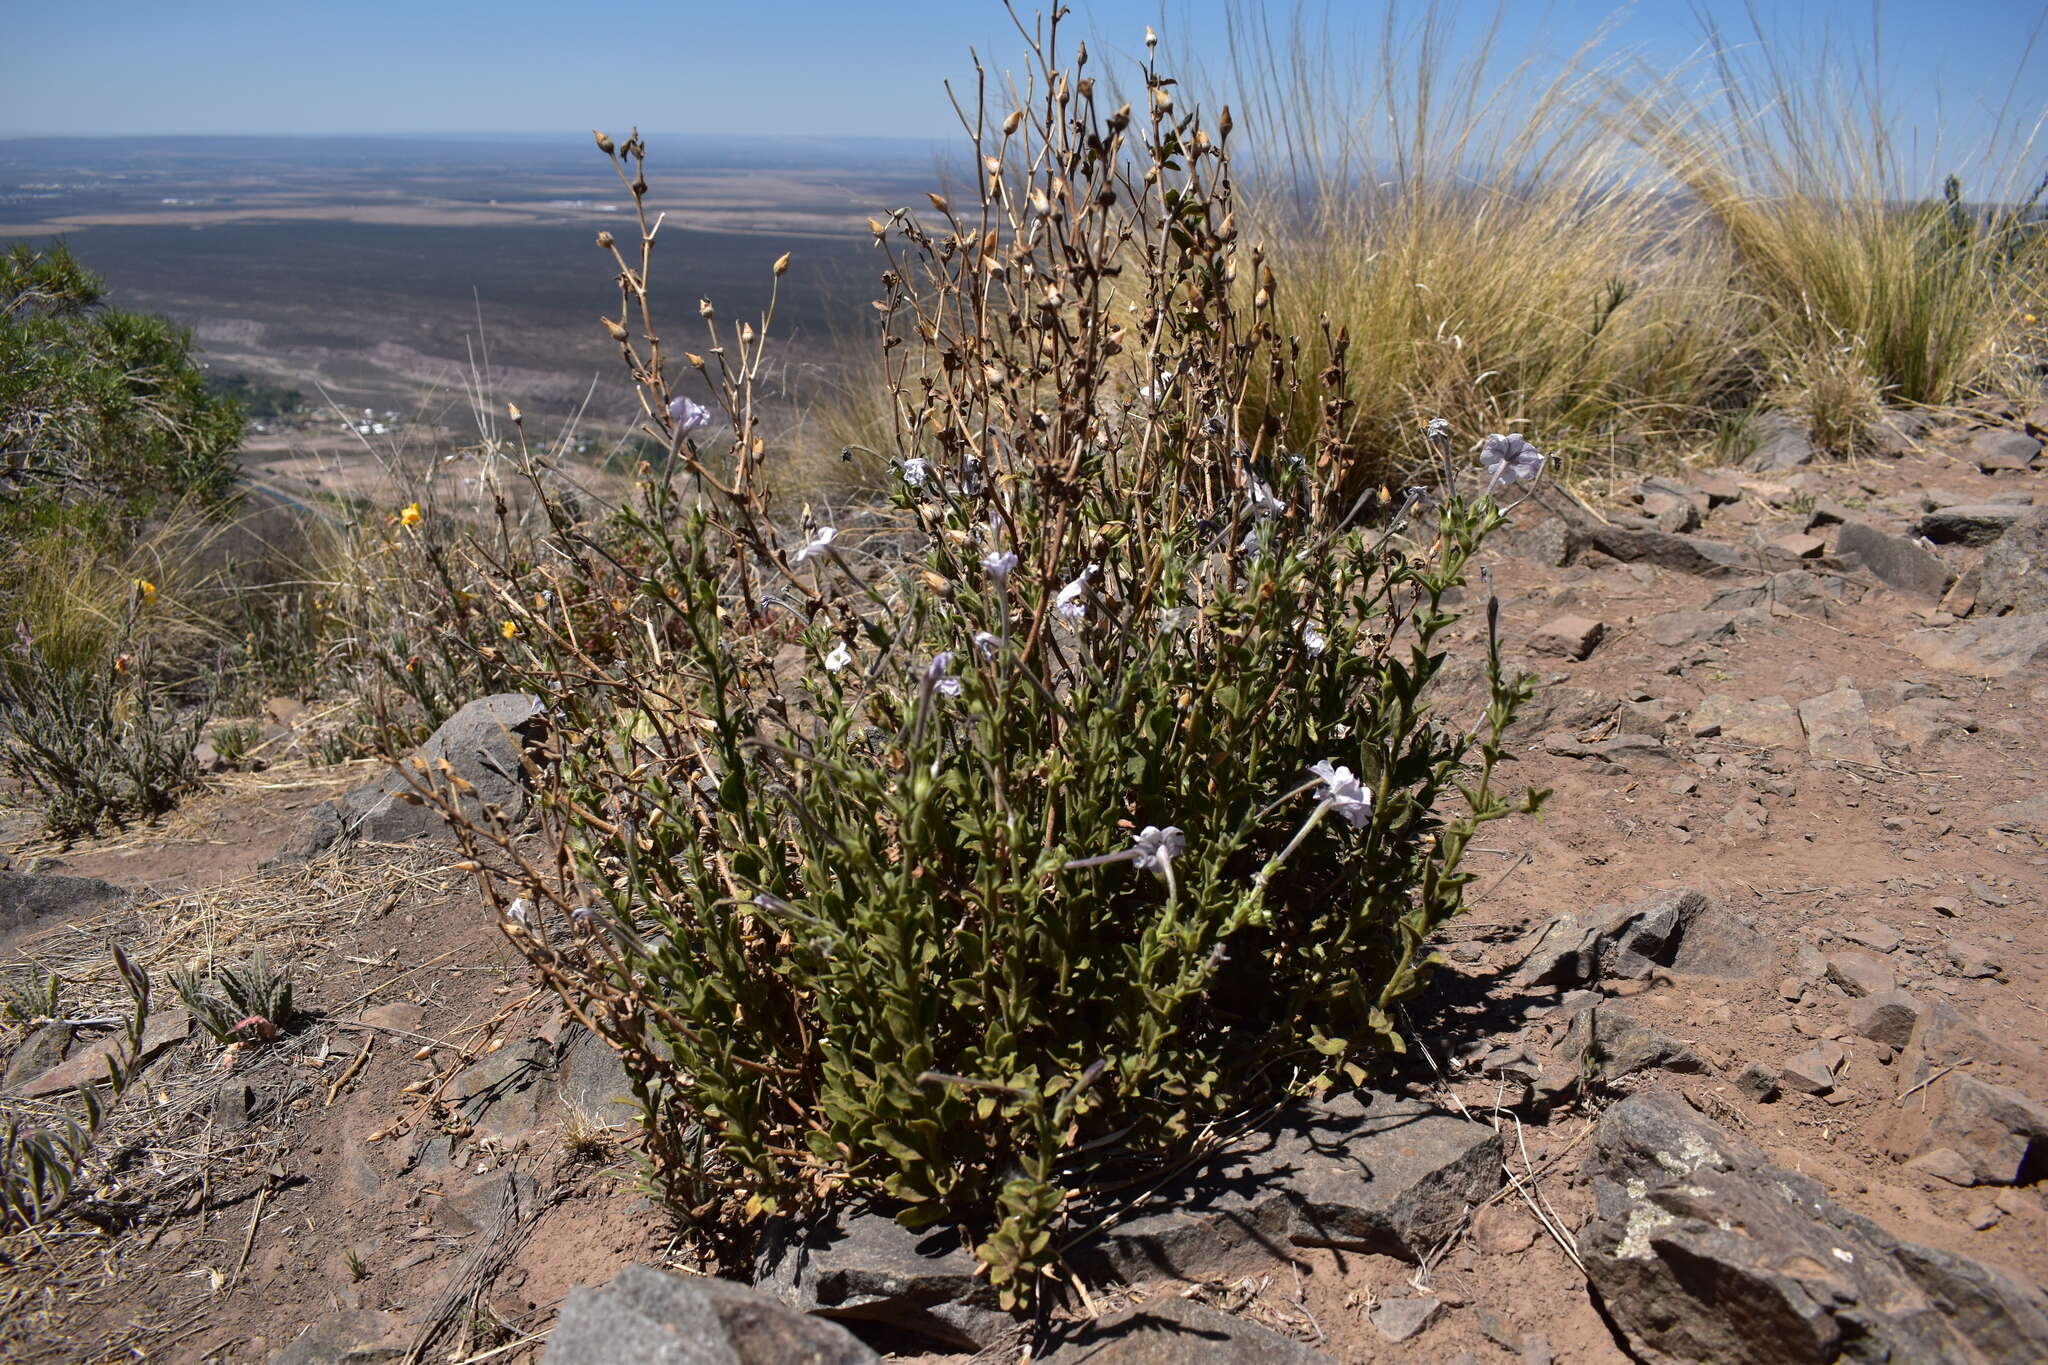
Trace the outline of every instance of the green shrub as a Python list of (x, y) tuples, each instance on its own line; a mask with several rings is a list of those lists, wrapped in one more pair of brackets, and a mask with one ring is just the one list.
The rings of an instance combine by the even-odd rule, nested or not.
[(211, 395), (190, 355), (190, 335), (160, 319), (104, 307), (102, 283), (82, 267), (62, 243), (40, 252), (22, 242), (0, 253), (0, 489), (6, 489), (4, 526), (51, 504), (100, 503), (130, 517), (188, 495), (215, 502), (227, 496), (235, 477), (233, 454), (242, 433), (242, 412), (232, 400)]
[[(24, 629), (9, 656), (0, 662), (0, 769), (38, 799), (50, 831), (66, 840), (90, 835), (104, 823), (153, 818), (173, 808), (182, 793), (199, 783), (194, 751), (209, 715), (211, 700), (183, 701), (155, 678), (146, 645), (79, 664), (54, 663)], [(126, 642), (133, 632), (125, 629), (117, 639)]]
[[(1528, 691), (1485, 645), (1489, 691), (1478, 716), (1454, 723), (1436, 704), (1453, 592), (1500, 508), (1455, 483), (1447, 432), (1435, 434), (1449, 486), (1387, 505), (1338, 501), (1343, 342), (1277, 331), (1271, 270), (1239, 252), (1225, 149), (1148, 65), (1143, 110), (1107, 109), (1083, 71), (1046, 61), (1052, 94), (984, 112), (975, 151), (991, 165), (977, 204), (934, 199), (935, 221), (898, 213), (877, 232), (891, 257), (885, 296), (900, 508), (916, 528), (906, 555), (828, 526), (777, 527), (752, 479), (775, 455), (757, 446), (751, 396), (765, 330), (712, 328), (701, 364), (734, 435), (716, 470), (664, 422), (689, 477), (652, 483), (614, 526), (556, 523), (545, 556), (498, 588), (520, 630), (508, 652), (560, 721), (546, 802), (560, 842), (547, 859), (474, 818), (462, 833), (486, 866), (509, 933), (581, 1016), (620, 1049), (645, 1111), (653, 1175), (684, 1205), (745, 1215), (805, 1206), (834, 1188), (885, 1203), (905, 1225), (963, 1224), (1008, 1303), (1029, 1302), (1095, 1187), (1186, 1153), (1213, 1127), (1279, 1095), (1362, 1081), (1376, 1057), (1403, 1046), (1392, 1009), (1427, 979), (1432, 929), (1461, 907), (1466, 843), (1479, 825), (1538, 802), (1495, 790), (1501, 734)], [(639, 326), (646, 256), (627, 253), (626, 314), (614, 322), (652, 412), (692, 419)], [(1244, 405), (1254, 381), (1324, 396), (1309, 446), (1290, 451)], [(617, 597), (631, 657), (597, 658), (579, 614)], [(644, 144), (603, 146), (638, 196)], [(1260, 287), (1240, 308), (1237, 273)]]

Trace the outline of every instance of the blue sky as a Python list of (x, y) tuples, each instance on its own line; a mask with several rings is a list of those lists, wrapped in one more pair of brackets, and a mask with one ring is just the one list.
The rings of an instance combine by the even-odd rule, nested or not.
[[(952, 0), (896, 7), (821, 0), (580, 4), (557, 0), (373, 0), (317, 5), (278, 0), (0, 0), (0, 27), (11, 51), (0, 88), (0, 134), (551, 132), (634, 125), (670, 132), (937, 136), (951, 129), (940, 81), (967, 73), (966, 49), (977, 46), (997, 69), (1016, 60), (1019, 44), (996, 0)], [(2048, 102), (2048, 52), (2043, 49), (2039, 0), (1924, 0), (1880, 8), (1890, 89), (1905, 120), (1970, 137), (2018, 85), (2017, 113), (2030, 122)], [(1501, 10), (1504, 50), (1565, 56), (1613, 18), (1612, 51), (1631, 50), (1658, 71), (1679, 68), (1700, 44), (1702, 11), (1746, 39), (1749, 19), (1742, 0), (1639, 4), (1619, 12), (1613, 3), (1521, 3)], [(1215, 66), (1225, 61), (1225, 0), (1073, 0), (1073, 27), (1098, 50), (1136, 51), (1147, 22)], [(1770, 26), (1810, 64), (1820, 39), (1867, 54), (1872, 8), (1866, 4), (1763, 4)], [(1328, 7), (1334, 29), (1356, 31), (1367, 45), (1382, 23), (1382, 4), (1337, 2)], [(1495, 15), (1491, 4), (1439, 5), (1458, 41), (1473, 41)], [(1284, 23), (1291, 4), (1264, 7)]]

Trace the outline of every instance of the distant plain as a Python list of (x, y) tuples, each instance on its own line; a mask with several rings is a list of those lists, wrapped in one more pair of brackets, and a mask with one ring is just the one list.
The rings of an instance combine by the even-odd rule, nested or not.
[[(464, 380), (487, 354), (494, 398), (558, 416), (589, 400), (589, 419), (598, 426), (629, 421), (635, 407), (599, 315), (618, 311), (612, 264), (593, 242), (607, 228), (626, 246), (636, 241), (630, 197), (589, 139), (183, 138), (0, 141), (0, 241), (65, 239), (86, 265), (106, 278), (111, 303), (167, 316), (193, 329), (210, 367), (360, 407), (462, 422)], [(777, 309), (778, 354), (793, 370), (826, 365), (855, 341), (882, 266), (865, 226), (867, 216), (911, 201), (936, 182), (934, 150), (914, 141), (651, 138), (649, 212), (665, 214), (652, 281), (669, 349), (703, 349), (698, 298), (713, 299), (723, 319), (759, 317), (775, 257), (794, 253)]]

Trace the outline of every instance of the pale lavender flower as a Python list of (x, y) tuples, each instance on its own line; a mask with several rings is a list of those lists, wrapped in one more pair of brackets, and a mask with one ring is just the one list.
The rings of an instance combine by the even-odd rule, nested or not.
[(1373, 797), (1347, 766), (1336, 765), (1333, 760), (1326, 759), (1312, 765), (1310, 771), (1322, 781), (1317, 796), (1322, 803), (1342, 816), (1354, 827), (1362, 827), (1371, 817)]
[(903, 461), (901, 468), (901, 475), (906, 485), (915, 488), (923, 486), (930, 474), (929, 462), (922, 458), (914, 457)]
[(534, 922), (530, 904), (526, 898), (521, 897), (516, 899), (504, 908), (503, 917), (506, 923), (530, 932)]
[(1301, 634), (1305, 650), (1311, 657), (1320, 655), (1328, 648), (1328, 637), (1314, 626), (1313, 622), (1303, 621), (1301, 628)]
[(683, 436), (710, 427), (714, 416), (709, 409), (684, 396), (678, 396), (671, 400), (668, 409), (677, 434)]
[(1158, 612), (1159, 629), (1163, 634), (1187, 627), (1192, 621), (1195, 615), (1195, 609), (1187, 606), (1159, 607)]
[(954, 655), (950, 652), (941, 652), (935, 656), (927, 666), (925, 676), (926, 682), (939, 694), (954, 698), (962, 694), (963, 687), (961, 680), (956, 676), (949, 675)]
[(1186, 841), (1182, 830), (1174, 825), (1163, 828), (1147, 825), (1134, 837), (1133, 848), (1137, 865), (1163, 878), (1169, 872), (1171, 859), (1184, 851)]
[(1488, 436), (1482, 444), (1480, 462), (1489, 475), (1488, 491), (1538, 478), (1547, 458), (1519, 434), (1505, 435), (1496, 433)]
[(973, 642), (984, 657), (993, 657), (1000, 647), (1001, 639), (991, 632), (983, 631), (976, 633), (973, 637)]
[(593, 927), (598, 920), (599, 912), (591, 906), (583, 905), (571, 909), (569, 917), (573, 926), (579, 929), (585, 929)]
[(988, 574), (999, 582), (1005, 580), (1016, 567), (1019, 561), (1017, 554), (1011, 551), (993, 551), (983, 557), (981, 563)]
[(801, 563), (825, 553), (836, 536), (836, 528), (829, 526), (819, 527), (808, 542), (792, 556), (792, 563)]
[(1084, 620), (1087, 614), (1086, 596), (1088, 580), (1099, 571), (1099, 565), (1091, 563), (1083, 572), (1064, 586), (1056, 596), (1055, 612), (1068, 622), (1077, 624)]
[(844, 669), (852, 662), (852, 655), (844, 642), (836, 643), (824, 658), (823, 665), (829, 671), (835, 673)]

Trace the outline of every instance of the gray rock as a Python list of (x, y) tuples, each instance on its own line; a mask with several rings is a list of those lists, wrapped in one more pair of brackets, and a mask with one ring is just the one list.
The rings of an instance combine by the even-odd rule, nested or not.
[(0, 871), (0, 951), (9, 947), (19, 938), (46, 927), (71, 923), (97, 916), (128, 901), (133, 893), (124, 888), (98, 878), (8, 871)]
[(1051, 1353), (1032, 1357), (1048, 1365), (1318, 1365), (1334, 1358), (1264, 1328), (1188, 1299), (1166, 1296), (1090, 1321), (1054, 1328)]
[(1371, 1309), (1369, 1316), (1374, 1327), (1391, 1342), (1400, 1343), (1408, 1341), (1419, 1335), (1443, 1315), (1444, 1303), (1434, 1298), (1425, 1297), (1383, 1300)]
[(1925, 1057), (1907, 1075), (1904, 1088), (1929, 1080), (1907, 1105), (1896, 1107), (1886, 1141), (1893, 1154), (1905, 1159), (1945, 1147), (1962, 1158), (1976, 1184), (2028, 1185), (2048, 1177), (2048, 1108), (2018, 1091), (1982, 1080), (1961, 1069), (1938, 1073)]
[(1758, 444), (1743, 466), (1754, 472), (1777, 472), (1811, 464), (1817, 453), (1810, 438), (1806, 423), (1795, 415), (1783, 412), (1769, 412), (1758, 415), (1751, 423), (1750, 432)]
[(1977, 597), (1979, 605), (1992, 615), (2048, 613), (2048, 508), (2033, 510), (2012, 525), (1986, 552), (1982, 568), (1982, 581)]
[(1752, 556), (1734, 547), (1703, 538), (1667, 532), (1646, 521), (1635, 525), (1625, 520), (1610, 524), (1589, 521), (1574, 528), (1589, 545), (1612, 558), (1626, 562), (1642, 562), (1677, 571), (1711, 578), (1752, 570), (1758, 566)]
[(1772, 696), (1749, 700), (1717, 693), (1705, 696), (1688, 721), (1688, 729), (1696, 737), (1722, 736), (1760, 748), (1775, 747), (1804, 748), (1805, 736), (1797, 711), (1781, 696)]
[(1984, 546), (1996, 541), (2027, 514), (2027, 508), (2010, 504), (1980, 504), (1950, 506), (1925, 514), (1915, 527), (1915, 534), (1938, 544), (1957, 544), (1971, 546)]
[(1824, 1042), (1806, 1050), (1785, 1062), (1780, 1069), (1780, 1078), (1785, 1088), (1809, 1094), (1824, 1095), (1834, 1088), (1837, 1076), (1847, 1061), (1847, 1052), (1838, 1043)]
[(956, 1229), (943, 1227), (913, 1232), (888, 1214), (865, 1208), (848, 1208), (803, 1226), (777, 1219), (766, 1229), (756, 1267), (756, 1288), (799, 1311), (835, 1320), (882, 1323), (959, 1349), (978, 1350), (1010, 1337), (1017, 1329)]
[(1988, 812), (1988, 820), (1994, 828), (2009, 830), (2030, 830), (2040, 833), (2048, 833), (2048, 792), (2002, 804)]
[(1825, 976), (1852, 998), (1864, 998), (1892, 990), (1896, 984), (1895, 970), (1889, 958), (1860, 949), (1843, 949), (1829, 955), (1825, 967)]
[(1848, 941), (1875, 952), (1886, 954), (1894, 952), (1903, 942), (1902, 936), (1889, 925), (1877, 920), (1866, 920), (1843, 931), (1841, 936)]
[(1984, 1058), (1992, 1047), (1990, 1040), (1975, 1023), (1938, 994), (1927, 1002), (1924, 1013), (1910, 1039), (1910, 1048), (1935, 1065), (1957, 1064), (1971, 1058)]
[(1877, 580), (1902, 593), (1931, 602), (1940, 601), (1950, 582), (1948, 566), (1939, 556), (1908, 539), (1887, 534), (1861, 522), (1847, 522), (1838, 533), (1836, 553), (1845, 560), (1854, 560)]
[(2048, 663), (2048, 612), (1984, 619), (1949, 628), (1914, 631), (1905, 642), (1907, 649), (1932, 666), (1985, 677), (2005, 677), (2040, 669)]
[(1653, 643), (1664, 648), (1676, 649), (1691, 645), (1714, 643), (1732, 637), (1735, 633), (1734, 611), (1693, 611), (1679, 610), (1660, 614), (1651, 618), (1646, 624), (1646, 632)]
[(1913, 996), (1901, 990), (1892, 989), (1871, 994), (1858, 1001), (1850, 1013), (1850, 1026), (1857, 1035), (1902, 1050), (1909, 1044), (1922, 1013)]
[(1769, 944), (1751, 925), (1714, 905), (1702, 890), (1688, 888), (1662, 892), (1630, 905), (1596, 907), (1582, 915), (1566, 914), (1554, 919), (1528, 941), (1514, 980), (1522, 986), (1571, 986), (1607, 978), (1642, 980), (1658, 966), (1677, 974), (1738, 977), (1753, 975), (1776, 961)]
[(1656, 764), (1671, 765), (1679, 760), (1657, 736), (1626, 734), (1588, 743), (1580, 742), (1567, 733), (1554, 733), (1544, 738), (1545, 750), (1562, 757), (1600, 759), (1626, 768)]
[(1861, 694), (1851, 688), (1839, 688), (1832, 692), (1801, 702), (1798, 707), (1799, 720), (1805, 732), (1808, 750), (1813, 757), (1876, 766), (1879, 762), (1879, 754), (1871, 730), (1870, 719)]
[(1246, 1271), (1269, 1263), (1291, 1245), (1337, 1247), (1420, 1260), (1501, 1184), (1499, 1136), (1493, 1130), (1414, 1101), (1378, 1094), (1351, 1093), (1301, 1105), (1247, 1138), (1178, 1186), (1160, 1192), (1095, 1239), (1072, 1250), (1068, 1260), (1086, 1276), (1133, 1281), (1162, 1276), (1195, 1279)]
[(1890, 458), (1899, 458), (1913, 453), (1919, 449), (1919, 439), (1933, 423), (1923, 413), (1892, 410), (1883, 414), (1870, 427), (1868, 434), (1875, 452)]
[(1595, 1082), (1605, 1085), (1642, 1072), (1658, 1070), (1698, 1074), (1707, 1070), (1704, 1060), (1681, 1042), (1644, 1024), (1616, 1005), (1604, 1004), (1576, 1013), (1558, 1050), (1557, 1065), (1541, 1079), (1536, 1090), (1541, 1097), (1551, 1101), (1576, 1091), (1581, 1084)]
[(2006, 428), (1991, 428), (1980, 431), (1973, 436), (1967, 449), (1968, 457), (1985, 472), (2027, 469), (2041, 452), (2042, 442), (2027, 433)]
[(1717, 593), (1707, 604), (1708, 612), (1740, 612), (1750, 609), (1761, 609), (1774, 616), (1800, 615), (1823, 618), (1830, 616), (1845, 596), (1843, 581), (1837, 578), (1824, 578), (1804, 570), (1789, 570), (1772, 575), (1759, 584), (1728, 588)]
[(1759, 1061), (1748, 1064), (1735, 1078), (1733, 1083), (1738, 1091), (1759, 1103), (1767, 1103), (1779, 1097), (1781, 1087), (1777, 1071), (1765, 1063)]
[(1515, 529), (1500, 537), (1501, 547), (1505, 553), (1552, 567), (1564, 567), (1573, 563), (1585, 545), (1584, 539), (1562, 518), (1550, 517), (1525, 528)]
[(1613, 700), (1589, 689), (1565, 685), (1554, 685), (1539, 688), (1528, 704), (1524, 706), (1505, 736), (1510, 742), (1518, 744), (1549, 731), (1582, 731), (1600, 724), (1612, 716), (1617, 706)]
[(1586, 659), (1606, 633), (1604, 623), (1590, 618), (1567, 616), (1554, 619), (1536, 630), (1529, 638), (1529, 648), (1534, 653), (1578, 660)]
[(0, 1078), (0, 1089), (10, 1092), (57, 1067), (64, 1059), (73, 1037), (73, 1029), (61, 1022), (50, 1022), (38, 1026), (26, 1036), (10, 1055), (4, 1073)]
[(536, 696), (507, 692), (468, 703), (438, 729), (419, 750), (379, 778), (311, 812), (271, 864), (278, 865), (309, 860), (346, 841), (394, 843), (439, 836), (448, 828), (437, 812), (417, 798), (415, 788), (424, 784), (444, 789), (448, 781), (441, 771), (442, 761), (463, 784), (462, 807), (471, 818), (488, 819), (493, 812), (514, 827), (525, 821), (533, 807), (524, 769), (524, 752), (545, 730), (545, 710)]
[(1669, 492), (1654, 491), (1643, 493), (1641, 501), (1644, 514), (1660, 529), (1673, 533), (1687, 533), (1695, 530), (1701, 525), (1705, 495), (1700, 493), (1697, 500)]
[(457, 1076), (445, 1093), (446, 1101), (482, 1135), (511, 1148), (531, 1134), (543, 1119), (553, 1089), (546, 1083), (554, 1079), (554, 1049), (540, 1038), (528, 1038), (513, 1043), (480, 1059)]
[(2048, 1302), (2036, 1290), (1966, 1257), (1902, 1242), (1882, 1227), (1836, 1204), (1812, 1178), (1772, 1165), (1762, 1151), (1693, 1112), (1674, 1094), (1635, 1095), (1607, 1112), (1599, 1124), (1588, 1165), (1598, 1212), (1577, 1239), (1588, 1277), (1610, 1319), (1638, 1355), (1657, 1360), (1726, 1362), (1730, 1365), (1819, 1365), (1839, 1361), (1999, 1361), (2048, 1358)]
[(839, 1325), (799, 1313), (754, 1290), (717, 1278), (676, 1275), (636, 1264), (623, 1269), (606, 1288), (577, 1287), (567, 1296), (541, 1359), (547, 1365), (876, 1365), (881, 1358)]
[(632, 1126), (638, 1123), (641, 1111), (633, 1095), (630, 1078), (616, 1050), (603, 1039), (580, 1025), (573, 1025), (560, 1049), (556, 1066), (557, 1094), (562, 1107), (575, 1114), (601, 1123)]
[(409, 1336), (400, 1313), (362, 1309), (319, 1320), (306, 1327), (294, 1341), (271, 1357), (271, 1365), (366, 1365), (395, 1360), (407, 1354)]

